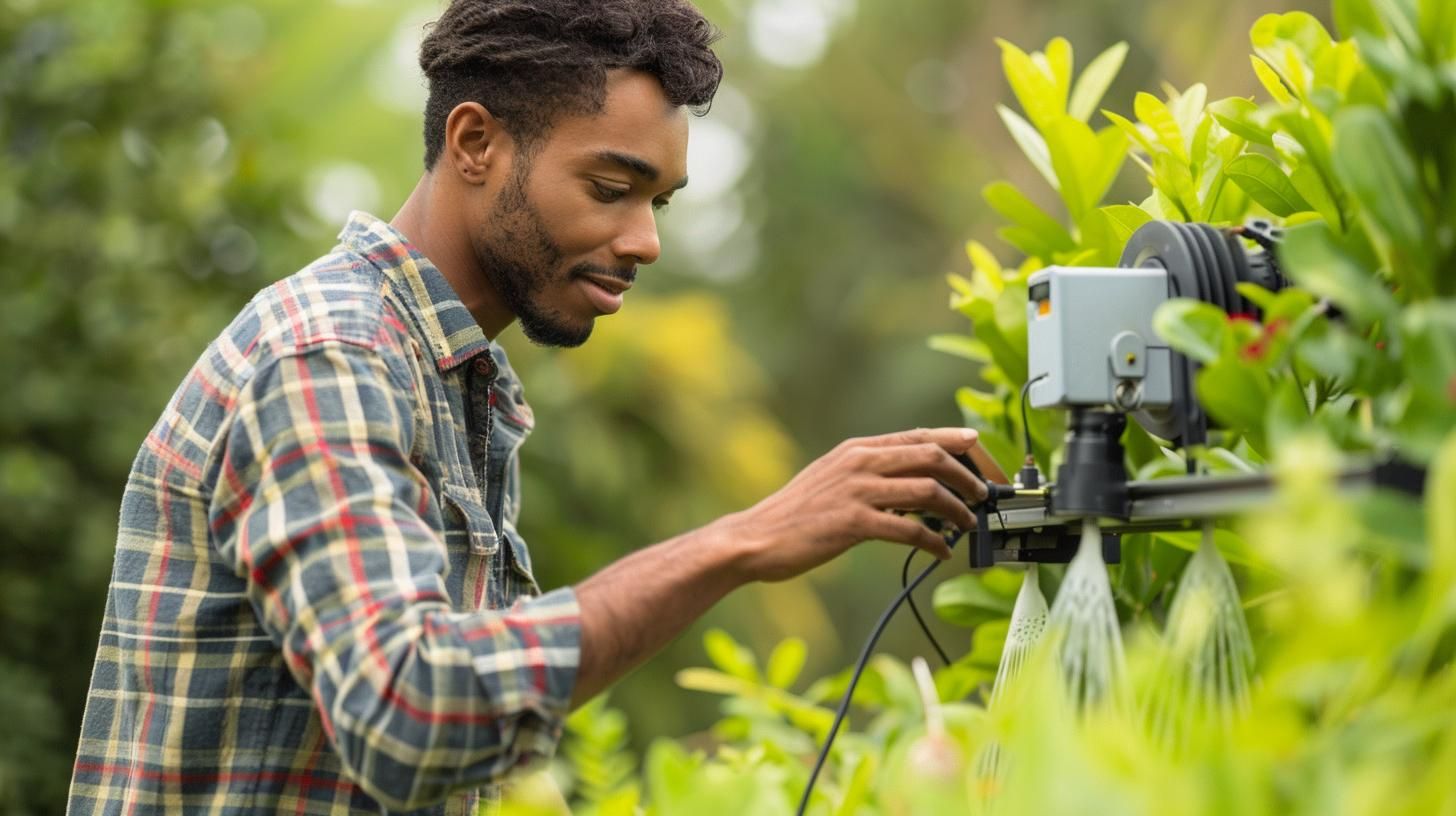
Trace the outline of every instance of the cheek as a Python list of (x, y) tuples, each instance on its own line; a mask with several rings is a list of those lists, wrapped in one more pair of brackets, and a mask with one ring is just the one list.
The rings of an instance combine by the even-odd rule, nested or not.
[(602, 248), (609, 246), (620, 226), (618, 222), (620, 208), (594, 201), (584, 192), (575, 191), (570, 182), (563, 182), (554, 190), (543, 190), (536, 200), (536, 207), (542, 226), (569, 264), (596, 255)]

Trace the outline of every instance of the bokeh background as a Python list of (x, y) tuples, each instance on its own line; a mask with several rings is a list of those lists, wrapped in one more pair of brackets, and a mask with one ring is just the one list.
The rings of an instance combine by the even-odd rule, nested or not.
[[(944, 273), (966, 270), (963, 242), (977, 237), (1014, 262), (978, 192), (987, 182), (1007, 177), (1054, 207), (1052, 194), (1017, 153), (993, 111), (1011, 96), (1001, 79), (996, 36), (1035, 49), (1057, 34), (1072, 40), (1080, 65), (1117, 40), (1131, 44), (1125, 68), (1103, 105), (1127, 115), (1134, 90), (1205, 81), (1214, 97), (1254, 92), (1245, 32), (1259, 13), (1302, 6), (1323, 16), (1324, 4), (1237, 0), (1216, 3), (1140, 0), (910, 0), (703, 0), (698, 4), (721, 29), (726, 80), (710, 115), (692, 123), (689, 186), (660, 219), (664, 258), (644, 273), (622, 313), (600, 323), (592, 342), (577, 351), (541, 351), (510, 329), (501, 339), (525, 381), (539, 427), (525, 450), (523, 524), (544, 587), (573, 583), (622, 554), (754, 503), (844, 437), (960, 422), (952, 392), (976, 377), (964, 361), (927, 349), (928, 335), (965, 328), (948, 306)], [(389, 0), (0, 0), (0, 769), (0, 813), (61, 813), (110, 569), (118, 502), (135, 449), (194, 358), (256, 290), (326, 252), (351, 208), (391, 217), (421, 172), (420, 116), (425, 90), (414, 59), (423, 28), (444, 3)], [(895, 588), (902, 550), (871, 543), (797, 581), (743, 588), (612, 692), (639, 746), (657, 735), (687, 736), (715, 718), (717, 700), (675, 688), (673, 672), (701, 662), (701, 632), (715, 625), (761, 651), (789, 634), (808, 640), (810, 674), (844, 667)], [(926, 649), (907, 617), (894, 624), (883, 647), (906, 656)], [(964, 632), (939, 629), (949, 645)]]

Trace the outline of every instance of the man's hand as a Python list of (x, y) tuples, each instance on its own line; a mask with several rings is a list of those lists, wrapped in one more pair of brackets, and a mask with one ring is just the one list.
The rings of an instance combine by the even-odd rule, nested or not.
[(804, 469), (790, 483), (752, 508), (724, 517), (702, 528), (636, 552), (603, 569), (576, 587), (581, 613), (580, 662), (572, 701), (581, 704), (652, 654), (726, 594), (747, 581), (787, 579), (830, 560), (862, 540), (883, 539), (919, 547), (942, 559), (951, 555), (943, 540), (920, 522), (894, 514), (893, 509), (931, 513), (964, 531), (976, 524), (966, 502), (978, 502), (988, 494), (985, 485), (951, 456), (968, 453), (989, 478), (1004, 481), (1004, 475), (977, 446), (975, 431), (953, 428), (918, 430), (845, 442)]
[(784, 487), (752, 508), (720, 520), (728, 537), (744, 546), (739, 561), (744, 579), (770, 581), (788, 579), (836, 557), (855, 544), (872, 538), (918, 546), (940, 559), (951, 557), (943, 538), (918, 521), (889, 511), (900, 510), (930, 513), (961, 530), (973, 529), (976, 520), (965, 502), (975, 503), (987, 497), (987, 486), (951, 456), (970, 452), (976, 444), (977, 432), (959, 428), (925, 429), (846, 441), (804, 469)]

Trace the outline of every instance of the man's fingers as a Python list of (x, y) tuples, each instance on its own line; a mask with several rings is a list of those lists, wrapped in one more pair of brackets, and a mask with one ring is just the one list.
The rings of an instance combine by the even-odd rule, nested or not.
[(864, 538), (871, 538), (907, 544), (926, 551), (938, 559), (945, 560), (951, 558), (951, 551), (942, 538), (919, 521), (885, 512), (880, 512), (875, 514), (866, 528), (860, 531)]
[(984, 483), (940, 446), (931, 443), (911, 446), (874, 449), (874, 470), (884, 476), (931, 476), (944, 484), (973, 505), (987, 497), (988, 491)]
[(849, 444), (861, 447), (883, 447), (925, 444), (935, 444), (953, 453), (962, 453), (968, 451), (976, 442), (978, 435), (977, 430), (966, 428), (921, 428), (852, 440)]
[(872, 504), (881, 509), (894, 509), (911, 510), (930, 513), (963, 530), (971, 529), (975, 522), (975, 516), (963, 501), (934, 479), (927, 477), (882, 478), (873, 488)]

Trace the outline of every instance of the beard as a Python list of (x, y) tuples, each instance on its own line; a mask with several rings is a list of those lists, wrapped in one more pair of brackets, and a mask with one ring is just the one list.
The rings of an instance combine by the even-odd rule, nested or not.
[(520, 322), (524, 335), (534, 344), (545, 347), (574, 348), (586, 343), (592, 332), (595, 320), (576, 318), (544, 302), (543, 294), (551, 290), (564, 291), (572, 280), (594, 274), (622, 278), (622, 273), (587, 263), (580, 263), (566, 269), (561, 268), (563, 252), (549, 232), (539, 212), (528, 198), (525, 187), (530, 166), (524, 164), (514, 173), (487, 219), (486, 233), (473, 236), (478, 263), (506, 306)]

